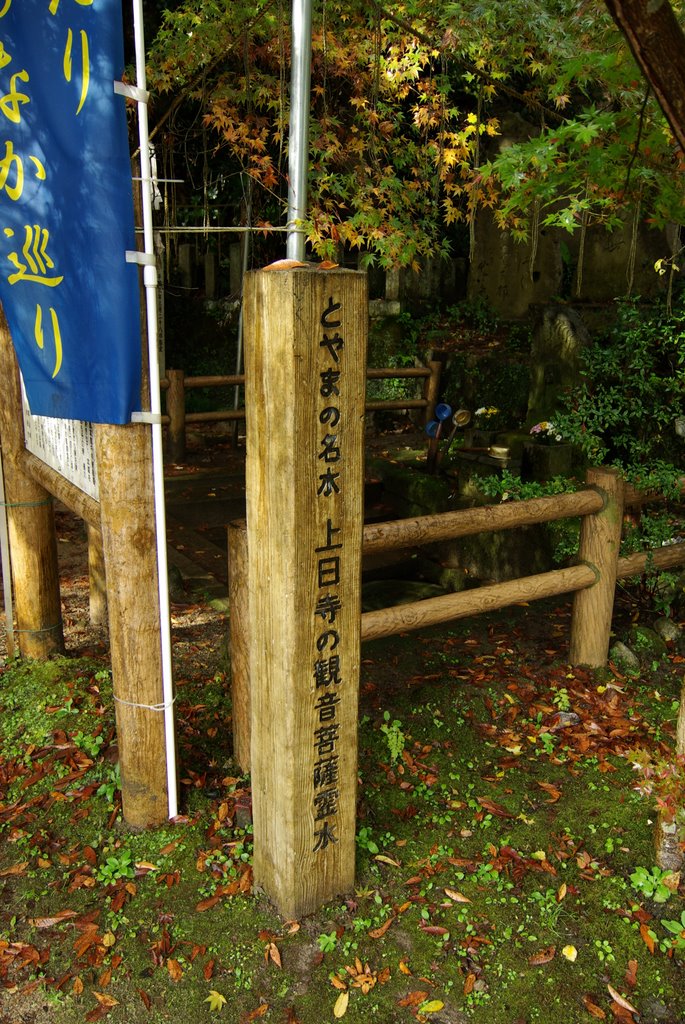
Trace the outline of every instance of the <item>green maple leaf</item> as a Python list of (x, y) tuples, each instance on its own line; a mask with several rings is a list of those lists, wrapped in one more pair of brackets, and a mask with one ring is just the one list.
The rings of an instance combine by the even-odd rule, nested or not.
[(210, 990), (209, 996), (204, 1001), (208, 1003), (211, 1011), (216, 1013), (222, 1010), (227, 1001), (225, 996), (214, 990)]

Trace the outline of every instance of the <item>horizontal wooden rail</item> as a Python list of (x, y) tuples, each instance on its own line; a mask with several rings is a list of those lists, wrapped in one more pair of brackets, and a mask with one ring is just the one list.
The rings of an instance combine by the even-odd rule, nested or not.
[(365, 410), (370, 411), (412, 409), (427, 409), (429, 404), (428, 399), (404, 399), (382, 400), (370, 400), (365, 403)]
[[(185, 452), (185, 430), (188, 423), (237, 421), (245, 418), (244, 408), (189, 413), (185, 412), (185, 394), (188, 389), (199, 388), (239, 387), (245, 384), (245, 374), (198, 376), (185, 376), (182, 370), (169, 369), (166, 377), (160, 381), (160, 387), (166, 391), (166, 415), (162, 417), (163, 424), (168, 427), (167, 442), (167, 455), (173, 461), (178, 462), (183, 459)], [(433, 359), (428, 367), (366, 368), (367, 381), (397, 379), (421, 379), (425, 381), (423, 397), (383, 400), (370, 400), (365, 403), (365, 411), (423, 410), (426, 424), (432, 418), (437, 401), (442, 363)]]
[(367, 380), (388, 379), (421, 378), (429, 378), (432, 372), (429, 367), (402, 367), (400, 368), (367, 368), (366, 374)]
[(484, 506), (401, 520), (365, 525), (363, 532), (363, 550), (365, 554), (453, 539), (486, 531), (496, 531), (509, 529), (566, 518), (593, 514), (604, 508), (604, 499), (598, 490), (586, 489), (571, 493), (531, 499), (507, 504)]
[[(432, 370), (427, 367), (402, 367), (400, 368), (368, 368), (366, 374), (367, 380), (406, 379), (430, 378)], [(189, 388), (235, 386), (245, 384), (245, 374), (235, 374), (233, 375), (190, 376), (184, 377), (184, 387)], [(169, 378), (163, 378), (160, 382), (160, 387), (166, 390), (169, 386)]]
[(640, 574), (651, 568), (662, 570), (675, 567), (685, 563), (685, 541), (644, 552), (638, 552), (618, 559), (617, 570), (617, 578), (621, 579)]
[(481, 586), (473, 590), (426, 599), (420, 601), (364, 613), (361, 617), (361, 633), (363, 641), (373, 640), (407, 631), (417, 630), (460, 618), (492, 611), (517, 603), (540, 599), (583, 589), (597, 582), (599, 572), (587, 565), (578, 565), (541, 574), (495, 584)]
[(188, 388), (213, 387), (220, 387), (242, 385), (246, 382), (244, 374), (237, 375), (184, 377), (184, 386)]
[(245, 419), (245, 410), (241, 408), (232, 410), (223, 410), (198, 412), (186, 414), (185, 419), (186, 423), (214, 422), (238, 420)]

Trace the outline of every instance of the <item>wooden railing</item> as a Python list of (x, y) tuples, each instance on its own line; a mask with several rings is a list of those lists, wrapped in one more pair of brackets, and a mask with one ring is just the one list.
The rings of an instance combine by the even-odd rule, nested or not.
[[(169, 369), (160, 384), (161, 388), (166, 391), (166, 414), (163, 418), (163, 423), (168, 426), (167, 445), (167, 455), (171, 461), (178, 462), (184, 458), (186, 442), (186, 425), (192, 423), (237, 421), (245, 418), (245, 408), (239, 408), (199, 412), (186, 412), (186, 392), (191, 389), (206, 388), (238, 387), (244, 384), (246, 378), (241, 374), (218, 376), (185, 376), (184, 371)], [(383, 368), (367, 369), (367, 380), (420, 379), (425, 380), (423, 397), (417, 398), (404, 398), (388, 400), (368, 400), (365, 405), (366, 411), (425, 409), (425, 423), (429, 422), (438, 399), (442, 362), (433, 359), (426, 367)]]
[[(616, 580), (643, 573), (647, 568), (666, 569), (685, 563), (685, 542), (619, 558), (626, 489), (618, 472), (608, 468), (589, 469), (585, 488), (577, 492), (491, 506), (486, 506), (364, 526), (362, 555), (508, 529), (582, 516), (577, 564), (544, 573), (361, 614), (362, 641), (381, 638), (564, 593), (575, 593), (570, 640), (570, 663), (601, 667), (607, 662)], [(249, 646), (247, 596), (248, 551), (245, 521), (229, 523), (229, 588), (234, 750), (242, 769), (250, 770), (250, 691), (248, 661)], [(631, 487), (630, 498), (633, 503), (638, 495)]]

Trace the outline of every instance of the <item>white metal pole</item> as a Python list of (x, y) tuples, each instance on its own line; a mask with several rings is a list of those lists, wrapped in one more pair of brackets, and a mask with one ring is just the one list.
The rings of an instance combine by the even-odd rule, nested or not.
[(292, 55), (289, 144), (289, 176), (287, 256), (292, 259), (303, 260), (305, 245), (304, 231), (297, 223), (306, 219), (307, 209), (307, 189), (311, 67), (312, 25), (312, 13), (311, 0), (293, 0), (292, 11)]
[(6, 627), (6, 643), (8, 660), (14, 656), (14, 628), (10, 554), (6, 503), (5, 498), (2, 451), (0, 446), (0, 551), (3, 581), (3, 591)]
[(172, 668), (164, 487), (160, 383), (157, 338), (157, 273), (155, 255), (152, 210), (152, 186), (146, 86), (145, 53), (142, 0), (133, 0), (137, 83), (141, 96), (138, 100), (138, 113), (144, 241), (144, 253), (152, 259), (144, 265), (143, 278), (145, 288), (150, 376), (150, 393), (154, 492), (161, 634), (163, 700), (165, 724), (168, 812), (170, 818), (176, 817), (178, 810), (174, 713), (173, 672)]

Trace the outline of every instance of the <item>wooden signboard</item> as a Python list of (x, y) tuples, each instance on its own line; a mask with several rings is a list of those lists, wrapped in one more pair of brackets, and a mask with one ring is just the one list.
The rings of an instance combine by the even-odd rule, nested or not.
[(363, 449), (367, 308), (366, 274), (338, 269), (326, 271), (308, 267), (250, 272), (245, 281), (247, 451), (247, 509), (252, 751), (255, 880), (287, 918), (298, 918), (352, 887), (354, 881), (363, 473)]

